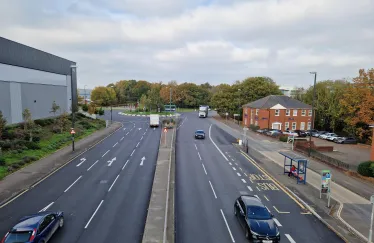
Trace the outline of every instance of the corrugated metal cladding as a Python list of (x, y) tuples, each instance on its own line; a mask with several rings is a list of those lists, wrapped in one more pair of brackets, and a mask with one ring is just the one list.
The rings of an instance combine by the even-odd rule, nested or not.
[(0, 37), (0, 63), (32, 69), (65, 75), (70, 75), (70, 65), (75, 65), (76, 63), (60, 57), (47, 53), (25, 45)]

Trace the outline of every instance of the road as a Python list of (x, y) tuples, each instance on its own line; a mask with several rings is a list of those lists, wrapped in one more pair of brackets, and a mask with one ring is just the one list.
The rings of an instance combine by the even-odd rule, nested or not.
[(0, 230), (1, 238), (11, 226), (15, 224), (18, 219), (26, 215), (35, 213), (41, 210), (62, 210), (65, 214), (65, 225), (50, 241), (54, 243), (62, 243), (117, 242), (141, 242), (145, 223), (156, 163), (161, 129), (150, 129), (148, 119), (144, 117), (126, 117), (118, 115), (118, 110), (113, 115), (113, 120), (121, 121), (124, 126), (108, 138), (67, 165), (9, 204), (0, 209)]
[[(233, 146), (234, 138), (212, 124), (208, 119), (198, 118), (196, 113), (183, 113), (182, 122), (178, 128), (176, 147), (176, 243), (203, 242), (247, 242), (244, 235), (244, 231), (239, 224), (233, 213), (234, 200), (241, 194), (248, 194), (257, 195), (267, 207), (275, 216), (275, 221), (280, 229), (282, 242), (312, 242), (343, 242), (340, 238), (327, 228), (311, 214), (303, 209), (280, 187), (263, 173)], [(198, 128), (206, 131), (206, 138), (202, 140), (195, 140), (193, 135)]]

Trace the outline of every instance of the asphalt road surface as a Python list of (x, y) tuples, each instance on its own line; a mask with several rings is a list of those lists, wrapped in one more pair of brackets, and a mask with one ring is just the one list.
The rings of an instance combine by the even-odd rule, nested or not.
[[(231, 144), (237, 140), (215, 126), (208, 119), (198, 118), (197, 113), (185, 113), (181, 116), (182, 122), (178, 128), (176, 148), (176, 243), (237, 242), (246, 242), (244, 231), (239, 224), (234, 214), (233, 208), (235, 199), (242, 194), (248, 194), (257, 195), (267, 207), (275, 216), (275, 222), (279, 227), (281, 235), (281, 242), (308, 242), (312, 243), (321, 242), (344, 242), (312, 215), (303, 209), (275, 183), (257, 168)], [(205, 130), (206, 136), (205, 140), (195, 140), (194, 132), (199, 129)]]
[[(6, 206), (0, 208), (0, 238), (16, 223), (18, 219), (26, 215), (32, 214), (44, 209), (48, 211), (61, 210), (65, 213), (65, 226), (50, 239), (52, 243), (94, 243), (141, 242), (145, 223), (156, 163), (161, 129), (155, 129), (149, 128), (149, 120), (145, 117), (131, 117), (119, 116), (117, 109), (113, 114), (113, 120), (122, 122), (124, 126), (91, 150), (82, 155)], [(106, 113), (105, 118), (110, 117)]]

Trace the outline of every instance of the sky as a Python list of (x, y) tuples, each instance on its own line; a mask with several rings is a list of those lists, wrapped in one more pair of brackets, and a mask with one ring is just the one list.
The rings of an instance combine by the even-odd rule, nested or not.
[(314, 76), (308, 72), (317, 71), (317, 81), (331, 79), (351, 78), (356, 77), (360, 68), (374, 68), (374, 0), (368, 0), (120, 0), (0, 0), (0, 36), (13, 40), (76, 62), (78, 67), (78, 86), (92, 88), (99, 85), (104, 85), (121, 80), (133, 79), (154, 82), (175, 80), (179, 83), (186, 82), (219, 84), (224, 83), (232, 84), (235, 80), (242, 80), (250, 76), (269, 76), (279, 85), (307, 87), (313, 83)]

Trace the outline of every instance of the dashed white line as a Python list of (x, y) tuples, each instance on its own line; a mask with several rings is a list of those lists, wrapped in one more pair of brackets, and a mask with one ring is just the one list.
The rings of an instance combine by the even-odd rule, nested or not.
[(89, 220), (84, 228), (85, 229), (87, 229), (88, 226), (99, 209), (104, 201), (103, 199), (98, 206)]
[(143, 136), (147, 133), (145, 132), (144, 132)]
[(214, 195), (217, 200), (217, 197), (211, 182), (209, 180), (209, 183), (213, 192)]
[(198, 150), (197, 146), (196, 145), (195, 143), (194, 145), (196, 150)]
[(236, 160), (232, 159), (230, 160), (234, 161)]
[(278, 227), (281, 227), (282, 226), (279, 221), (275, 218), (273, 218), (274, 222), (276, 223)]
[(201, 161), (202, 159), (199, 152), (197, 152), (200, 159)]
[(213, 144), (225, 159), (227, 161), (229, 161), (222, 151), (221, 151), (214, 141), (212, 140), (211, 135), (211, 129), (212, 125), (210, 125), (209, 130), (209, 137), (211, 141)]
[(246, 187), (251, 191), (253, 191), (253, 189), (249, 186)]
[(244, 174), (247, 178), (248, 175), (245, 173)]
[(205, 168), (204, 164), (202, 164), (205, 174), (207, 175), (207, 172)]
[(82, 176), (82, 175), (76, 179), (67, 189), (66, 188), (64, 192), (66, 192), (79, 180)]
[(139, 146), (140, 142), (138, 142), (136, 146), (137, 148)]
[(270, 211), (267, 206), (265, 206), (266, 208), (269, 212), (270, 214)]
[(117, 180), (119, 176), (118, 174), (117, 176), (112, 184), (109, 189), (108, 191), (109, 193)]
[(236, 170), (236, 168), (234, 167), (232, 167), (235, 172)]
[(45, 207), (38, 212), (44, 212), (45, 211), (55, 203), (53, 202), (52, 202)]
[(235, 241), (232, 234), (229, 226), (222, 210), (223, 209), (220, 209), (222, 216), (225, 222), (227, 228), (231, 237), (232, 241), (232, 242), (236, 242)]
[(242, 172), (242, 168), (239, 167), (239, 168)]
[(98, 160), (88, 168), (87, 171), (88, 171), (100, 160)]
[(261, 191), (257, 186), (256, 187), (258, 191)]
[[(128, 132), (125, 134), (128, 135), (130, 133)], [(130, 129), (130, 131), (131, 131), (131, 130)]]
[(123, 171), (129, 161), (128, 159), (122, 168)]
[(240, 178), (241, 174), (237, 172), (237, 174)]
[(290, 242), (292, 243), (296, 243), (296, 241), (294, 241), (292, 237), (288, 234), (285, 234), (285, 235)]
[(241, 179), (243, 183), (246, 183), (246, 180), (245, 179)]
[(229, 165), (232, 165), (231, 161), (230, 163), (229, 161)]
[(264, 195), (263, 195), (266, 200), (269, 201), (271, 201)]
[(118, 146), (118, 142), (117, 142), (113, 145), (114, 148), (117, 144)]
[(131, 154), (130, 156), (132, 156), (135, 151), (135, 149), (134, 149)]
[(103, 154), (102, 157), (103, 157), (109, 152), (111, 151), (109, 150)]
[(143, 138), (143, 136), (142, 136), (140, 140), (144, 139)]
[(238, 163), (234, 163), (237, 165), (238, 167)]
[(123, 137), (119, 140), (121, 141), (125, 138)]

